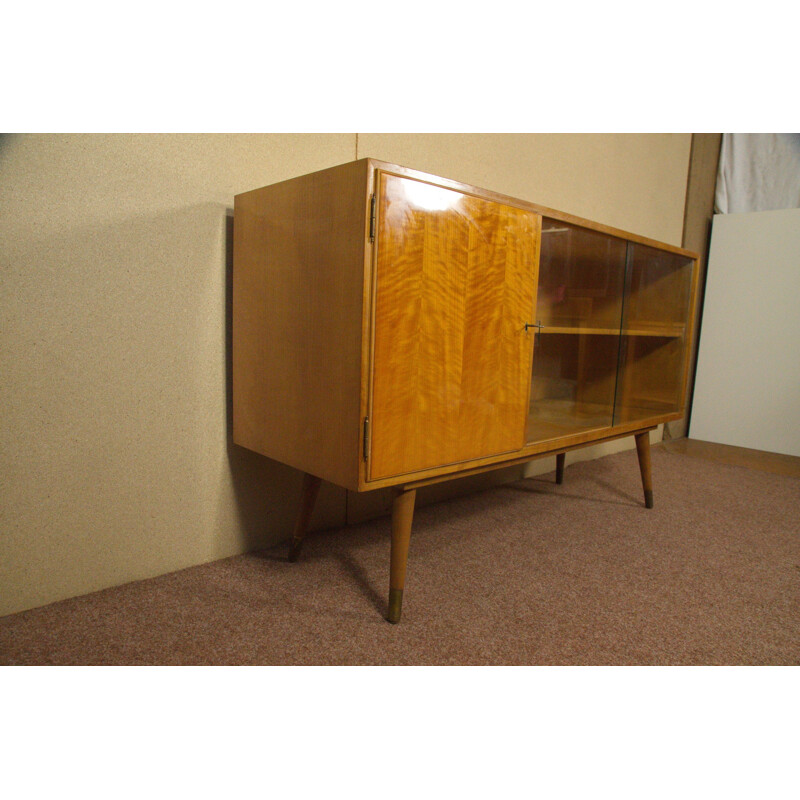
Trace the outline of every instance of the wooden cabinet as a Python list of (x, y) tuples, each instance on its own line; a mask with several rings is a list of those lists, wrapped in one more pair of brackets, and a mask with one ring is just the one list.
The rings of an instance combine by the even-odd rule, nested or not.
[(399, 620), (416, 487), (545, 455), (558, 455), (558, 480), (563, 479), (564, 451), (625, 435), (635, 435), (647, 505), (652, 505), (648, 430), (682, 415), (696, 286), (696, 254), (478, 188), (371, 159), (364, 159), (239, 195), (235, 198), (233, 300), (233, 380), (234, 442), (307, 473), (290, 557), (297, 558), (320, 479), (357, 491), (395, 486), (388, 619)]

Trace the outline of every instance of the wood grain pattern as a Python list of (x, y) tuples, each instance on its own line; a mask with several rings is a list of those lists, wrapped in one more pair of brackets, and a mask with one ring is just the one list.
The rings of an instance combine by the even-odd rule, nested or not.
[(393, 175), (380, 175), (379, 194), (371, 422), (370, 478), (374, 480), (519, 449), (523, 445), (532, 339), (523, 326), (531, 320), (535, 301), (540, 218), (535, 214)]
[(234, 224), (233, 315), (233, 442), (346, 488), (357, 489), (361, 428), (360, 410), (364, 274), (368, 196), (366, 162), (354, 162), (235, 196)]

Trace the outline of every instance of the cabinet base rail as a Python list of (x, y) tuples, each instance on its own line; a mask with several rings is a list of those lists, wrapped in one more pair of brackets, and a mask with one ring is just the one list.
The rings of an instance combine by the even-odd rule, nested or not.
[[(446, 480), (528, 462), (552, 453), (534, 456), (481, 467), (468, 471), (424, 480), (396, 487), (392, 509), (389, 597), (386, 619), (391, 623), (399, 623), (401, 615), (413, 517), (417, 488)], [(319, 477), (304, 473), (299, 509), (290, 545), (289, 561), (297, 561), (302, 547), (321, 482)], [(649, 433), (652, 427), (634, 434), (646, 509), (653, 509), (653, 491)], [(556, 484), (563, 484), (567, 451), (617, 438), (618, 436), (564, 448), (556, 454)]]

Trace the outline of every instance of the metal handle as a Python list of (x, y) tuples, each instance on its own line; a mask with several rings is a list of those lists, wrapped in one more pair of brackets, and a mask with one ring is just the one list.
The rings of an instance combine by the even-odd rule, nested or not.
[(536, 328), (535, 343), (538, 344), (539, 342), (542, 325), (540, 321), (535, 322), (537, 323), (525, 323), (524, 329), (526, 333), (530, 328)]

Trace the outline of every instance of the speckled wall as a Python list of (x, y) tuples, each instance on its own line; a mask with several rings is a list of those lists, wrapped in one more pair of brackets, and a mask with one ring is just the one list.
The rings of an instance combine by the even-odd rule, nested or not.
[[(674, 244), (681, 244), (691, 134), (180, 134), (73, 134), (65, 135), (7, 135), (0, 138), (1, 404), (0, 458), (0, 615), (132, 580), (141, 579), (270, 544), (289, 535), (301, 476), (297, 472), (232, 445), (229, 432), (228, 364), (231, 213), (234, 194), (359, 157), (374, 156), (524, 198)], [(318, 528), (364, 518), (384, 508), (384, 495), (354, 496), (324, 485), (312, 523)], [(431, 488), (427, 501), (508, 477), (504, 472)]]

